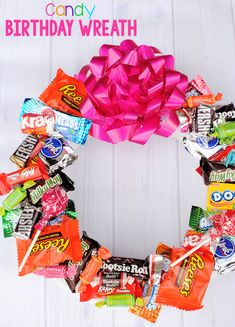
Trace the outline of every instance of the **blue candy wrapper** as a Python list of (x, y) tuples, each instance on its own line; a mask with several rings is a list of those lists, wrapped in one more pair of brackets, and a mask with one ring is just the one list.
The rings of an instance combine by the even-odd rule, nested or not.
[[(72, 116), (58, 111), (54, 109), (49, 108), (54, 111), (56, 116), (55, 130), (59, 133), (66, 139), (72, 142), (79, 144), (83, 144), (86, 142), (92, 122), (91, 120), (84, 118)], [(29, 99), (25, 99), (21, 112), (19, 119), (21, 121), (23, 114), (30, 113), (37, 114), (41, 114), (43, 110), (49, 107), (39, 100), (31, 98)]]

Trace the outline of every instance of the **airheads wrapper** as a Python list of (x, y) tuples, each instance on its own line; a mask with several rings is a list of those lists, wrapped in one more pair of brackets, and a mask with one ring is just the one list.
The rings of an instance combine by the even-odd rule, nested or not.
[[(165, 275), (165, 277), (160, 286), (156, 300), (158, 304), (173, 306), (185, 310), (196, 310), (202, 308), (202, 301), (210, 280), (214, 265), (213, 256), (210, 251), (205, 249), (204, 251), (197, 251), (174, 267)], [(181, 248), (173, 248), (173, 262), (186, 253), (188, 250)]]
[(86, 142), (92, 122), (89, 119), (80, 117), (72, 116), (53, 109), (47, 106), (42, 102), (38, 100), (32, 98), (30, 99), (26, 99), (22, 107), (20, 118), (19, 120), (23, 119), (22, 118), (23, 114), (28, 113), (41, 114), (44, 112), (53, 111), (56, 117), (55, 126), (55, 130), (65, 138), (75, 143), (79, 144), (83, 144)]
[[(62, 225), (46, 226), (42, 231), (39, 238), (34, 246), (26, 263), (23, 269), (20, 274), (21, 276), (32, 272), (38, 268), (42, 267), (51, 266), (61, 263), (67, 260), (75, 262), (79, 261), (82, 257), (81, 244), (79, 234), (79, 222), (64, 215)], [(24, 257), (31, 242), (31, 240), (16, 240), (17, 245), (18, 259), (18, 263), (20, 264)], [(33, 233), (32, 238), (35, 237)]]
[(65, 74), (62, 69), (58, 69), (57, 74), (55, 78), (52, 82), (40, 96), (39, 99), (45, 103), (49, 106), (63, 112), (73, 115), (77, 116), (81, 116), (80, 109), (81, 104), (83, 103), (87, 95), (85, 87), (81, 82), (76, 79)]
[(235, 203), (235, 184), (223, 183), (213, 183), (208, 186), (207, 201), (207, 210), (218, 209), (222, 210), (226, 209), (230, 209), (230, 210), (234, 209)]

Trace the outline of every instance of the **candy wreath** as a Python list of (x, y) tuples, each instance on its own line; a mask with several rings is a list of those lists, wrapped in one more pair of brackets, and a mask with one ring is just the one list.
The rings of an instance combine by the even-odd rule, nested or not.
[[(200, 75), (196, 76), (190, 83), (184, 74), (174, 70), (174, 58), (170, 55), (164, 55), (155, 47), (144, 45), (137, 46), (133, 41), (125, 40), (119, 45), (103, 45), (96, 56), (73, 77), (66, 75), (60, 68), (55, 78), (37, 99), (25, 99), (19, 119), (22, 132), (27, 135), (9, 159), (19, 167), (13, 173), (0, 173), (0, 195), (10, 193), (3, 202), (1, 209), (3, 233), (4, 237), (15, 237), (18, 256), (18, 269), (20, 277), (30, 273), (48, 278), (64, 278), (71, 292), (80, 294), (80, 301), (96, 300), (96, 306), (128, 307), (129, 312), (152, 322), (156, 322), (162, 307), (166, 305), (185, 310), (196, 310), (202, 308), (202, 301), (211, 278), (212, 274), (226, 274), (235, 270), (235, 133), (235, 109), (233, 104), (224, 105), (216, 103), (222, 99), (222, 94), (214, 95)], [(69, 192), (74, 190), (74, 183), (62, 170), (75, 162), (77, 155), (71, 143), (81, 145), (85, 143), (89, 134), (94, 137), (113, 144), (126, 140), (144, 145), (154, 133), (167, 138), (179, 130), (183, 145), (192, 155), (201, 161), (197, 170), (208, 187), (207, 209), (192, 206), (189, 221), (189, 229), (186, 233), (181, 247), (176, 249), (160, 243), (146, 259), (138, 259), (112, 256), (109, 250), (84, 232), (80, 235), (79, 226), (74, 203), (69, 197)]]

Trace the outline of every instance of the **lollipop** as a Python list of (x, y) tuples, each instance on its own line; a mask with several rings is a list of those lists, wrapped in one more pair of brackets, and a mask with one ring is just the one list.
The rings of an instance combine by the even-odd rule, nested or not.
[(50, 189), (46, 192), (44, 194), (42, 198), (42, 203), (43, 215), (41, 219), (34, 227), (38, 230), (37, 231), (24, 257), (19, 267), (19, 273), (21, 272), (32, 250), (32, 249), (36, 242), (41, 232), (51, 218), (58, 215), (66, 209), (68, 202), (68, 198), (66, 193), (64, 189), (58, 185), (51, 189)]

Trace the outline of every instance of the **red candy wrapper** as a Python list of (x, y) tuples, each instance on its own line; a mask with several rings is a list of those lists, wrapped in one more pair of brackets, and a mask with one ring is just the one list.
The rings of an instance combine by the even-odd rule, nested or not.
[[(221, 163), (225, 165), (226, 164), (226, 160), (228, 155), (231, 150), (235, 150), (235, 144), (231, 145), (226, 147), (226, 148), (219, 151), (215, 153), (215, 154), (208, 158), (209, 161)], [(202, 169), (200, 166), (195, 170), (202, 176), (203, 172), (202, 173)]]
[(3, 195), (9, 192), (10, 192), (11, 189), (19, 184), (22, 184), (27, 181), (30, 180), (48, 179), (49, 177), (45, 166), (41, 160), (39, 160), (35, 165), (15, 171), (9, 174), (3, 173), (0, 174), (0, 195)]
[[(156, 300), (158, 304), (173, 306), (185, 310), (196, 310), (202, 308), (202, 301), (210, 280), (214, 265), (213, 254), (209, 250), (203, 249), (205, 250), (199, 250), (194, 253), (174, 267), (169, 270), (160, 286)], [(173, 262), (186, 253), (188, 251), (183, 248), (173, 248), (172, 257)]]
[[(142, 296), (142, 289), (140, 284), (135, 277), (134, 279), (133, 277), (133, 282), (129, 283), (126, 284), (125, 287), (119, 288), (102, 286), (99, 282), (97, 277), (97, 282), (92, 282), (91, 284), (87, 285), (84, 291), (80, 293), (80, 302), (84, 302), (88, 301), (92, 299), (97, 299), (104, 298), (108, 295), (125, 294), (131, 294), (135, 296), (136, 298)], [(97, 285), (93, 286), (93, 283)]]
[[(193, 248), (203, 241), (203, 240), (208, 239), (208, 233), (204, 233), (193, 230), (188, 230), (185, 235), (185, 237), (183, 245), (185, 249), (189, 250)], [(208, 249), (210, 245), (210, 242), (208, 242), (208, 244), (203, 246), (201, 249), (201, 250), (206, 248)]]
[(62, 265), (50, 266), (37, 269), (34, 273), (35, 274), (39, 276), (43, 276), (45, 278), (70, 278), (74, 276), (76, 272), (75, 264), (73, 264), (73, 265), (69, 267), (65, 265)]
[(49, 106), (65, 113), (77, 116), (81, 116), (80, 109), (81, 104), (83, 103), (87, 95), (85, 87), (81, 82), (76, 79), (65, 74), (62, 69), (59, 69), (55, 78), (45, 91), (40, 95), (39, 99), (45, 103)]
[(54, 188), (50, 189), (42, 195), (42, 202), (43, 216), (42, 218), (35, 226), (36, 229), (41, 230), (46, 226), (50, 218), (51, 218), (58, 215), (63, 211), (66, 209), (68, 202), (68, 198), (67, 194), (63, 188), (57, 185)]
[[(22, 276), (30, 273), (34, 271), (39, 268), (43, 267), (52, 266), (57, 264), (62, 263), (67, 260), (70, 260), (74, 262), (81, 260), (82, 256), (82, 252), (80, 239), (79, 232), (79, 224), (78, 220), (72, 219), (64, 215), (63, 220), (61, 225), (46, 226), (41, 233), (36, 243), (33, 248), (27, 261), (19, 275)], [(26, 253), (29, 246), (30, 246), (31, 240), (22, 240), (18, 239), (16, 240), (18, 255), (18, 263), (21, 263)], [(32, 238), (35, 237), (33, 233)]]
[(28, 134), (42, 135), (46, 136), (48, 135), (52, 135), (53, 131), (54, 131), (55, 119), (56, 119), (54, 111), (50, 110), (52, 111), (46, 111), (46, 113), (41, 115), (39, 114), (32, 114), (28, 113), (23, 115), (22, 117), (21, 128), (23, 133)]

